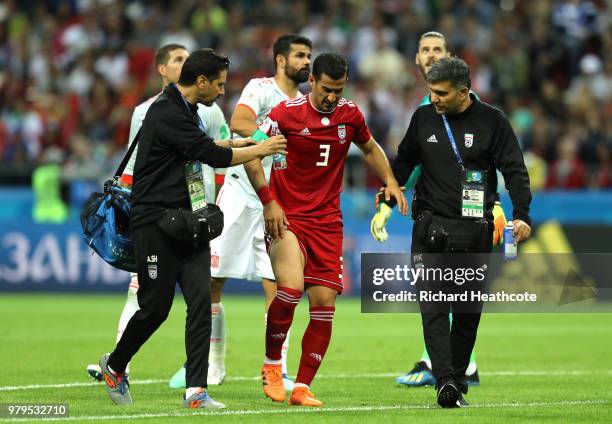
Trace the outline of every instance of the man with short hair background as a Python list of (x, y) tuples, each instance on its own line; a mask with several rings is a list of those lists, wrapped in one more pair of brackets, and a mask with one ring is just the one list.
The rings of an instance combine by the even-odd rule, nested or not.
[[(493, 242), (493, 210), (497, 192), (497, 168), (501, 171), (513, 204), (514, 235), (517, 243), (529, 237), (531, 233), (529, 211), (531, 196), (528, 174), (517, 139), (508, 120), (501, 111), (480, 101), (470, 91), (471, 83), (469, 67), (462, 60), (454, 58), (443, 58), (434, 63), (426, 76), (430, 91), (431, 104), (420, 106), (413, 115), (408, 129), (400, 145), (392, 166), (394, 174), (400, 184), (405, 183), (417, 165), (421, 165), (422, 173), (417, 183), (413, 204), (412, 262), (414, 267), (430, 267), (428, 253), (445, 253), (437, 256), (436, 268), (481, 268), (486, 265)], [(438, 403), (444, 408), (459, 407), (467, 404), (462, 395), (467, 393), (466, 371), (475, 341), (483, 303), (471, 304), (459, 301), (434, 303), (420, 301), (425, 344), (431, 358), (432, 371), (436, 381)], [(434, 290), (446, 287), (438, 281), (416, 283), (419, 292), (430, 288)], [(471, 187), (479, 201), (468, 204), (463, 198), (463, 187)], [(473, 290), (473, 288), (449, 282), (450, 290)], [(464, 254), (459, 262), (455, 252), (460, 249)], [(395, 202), (385, 200), (390, 208)], [(450, 325), (449, 312), (454, 312)]]
[[(156, 51), (155, 58), (156, 69), (162, 81), (162, 90), (169, 84), (178, 82), (183, 64), (190, 54), (182, 44), (168, 44), (161, 47)], [(229, 129), (222, 111), (214, 102), (211, 106), (198, 105), (198, 114), (206, 129), (207, 134), (215, 140), (224, 140), (229, 138)], [(119, 341), (128, 322), (135, 312), (140, 309), (137, 298), (137, 294), (139, 286), (137, 273), (130, 273), (130, 281), (126, 301), (119, 319), (115, 342)], [(134, 140), (143, 123), (146, 114), (150, 107), (162, 92), (159, 93), (140, 104), (134, 110), (131, 120), (128, 147)], [(138, 149), (137, 145), (124, 171), (120, 181), (123, 186), (132, 189), (133, 173)], [(214, 199), (213, 169), (204, 164), (205, 182), (207, 183), (206, 194), (208, 198)], [(98, 364), (89, 364), (87, 368), (88, 374), (97, 381), (103, 381), (102, 373)], [(209, 384), (216, 384), (215, 380), (211, 382), (209, 372)], [(126, 374), (130, 372), (128, 363)]]
[[(422, 34), (419, 40), (417, 53), (415, 55), (415, 63), (418, 67), (424, 80), (434, 63), (443, 58), (449, 58), (452, 54), (448, 51), (446, 38), (442, 33), (435, 31), (430, 31)], [(431, 372), (431, 362), (426, 348), (424, 348), (420, 361), (416, 362), (413, 368), (405, 374), (396, 378), (397, 383), (409, 386), (435, 385), (436, 381)], [(383, 203), (372, 219), (371, 224), (372, 235), (380, 242), (386, 241), (387, 237), (385, 226), (393, 210)], [(497, 193), (497, 199), (493, 208), (494, 224), (494, 231), (493, 246), (503, 243), (503, 232), (507, 221)], [(480, 381), (476, 361), (476, 353), (472, 352), (469, 365), (466, 371), (468, 385), (479, 385)], [(406, 189), (413, 190), (421, 173), (420, 165), (415, 167), (406, 185)], [(430, 97), (429, 93), (420, 101), (420, 106), (430, 104)]]
[[(126, 369), (127, 365), (140, 348), (167, 318), (173, 302), (175, 286), (178, 282), (187, 306), (185, 337), (186, 357), (186, 388), (183, 407), (217, 409), (225, 407), (207, 394), (207, 376), (211, 329), (210, 278), (210, 251), (207, 234), (202, 234), (196, 243), (192, 237), (185, 239), (161, 225), (162, 220), (171, 210), (198, 211), (201, 200), (189, 196), (187, 172), (193, 168), (192, 162), (197, 161), (220, 167), (235, 165), (280, 152), (284, 154), (286, 143), (284, 137), (276, 136), (256, 145), (250, 140), (235, 141), (215, 141), (207, 135), (197, 112), (199, 102), (209, 107), (224, 94), (230, 60), (210, 49), (201, 49), (192, 53), (184, 64), (177, 84), (169, 84), (149, 108), (141, 129), (139, 148), (135, 164), (130, 225), (140, 287), (137, 294), (140, 308), (131, 318), (113, 352), (102, 356), (99, 364), (105, 380), (107, 393), (115, 404), (132, 404)], [(196, 173), (189, 185), (204, 183)]]

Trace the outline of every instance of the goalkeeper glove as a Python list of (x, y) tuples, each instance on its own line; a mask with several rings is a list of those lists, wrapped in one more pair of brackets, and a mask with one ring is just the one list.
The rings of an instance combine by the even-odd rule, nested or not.
[(385, 226), (391, 215), (393, 209), (386, 204), (382, 202), (379, 207), (378, 212), (373, 216), (370, 227), (373, 238), (379, 242), (383, 243), (387, 240), (388, 236)]
[(493, 212), (494, 222), (493, 245), (498, 245), (503, 243), (503, 239), (504, 229), (507, 223), (506, 217), (499, 201), (496, 201), (494, 205)]

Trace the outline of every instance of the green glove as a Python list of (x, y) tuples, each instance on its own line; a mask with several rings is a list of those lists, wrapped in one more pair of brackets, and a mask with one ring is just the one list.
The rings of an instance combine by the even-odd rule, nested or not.
[(370, 227), (371, 233), (374, 239), (381, 243), (385, 242), (388, 238), (388, 234), (385, 227), (387, 222), (391, 216), (393, 209), (384, 203), (381, 203), (379, 207), (378, 212), (372, 218)]
[(417, 181), (421, 174), (421, 165), (417, 165), (414, 169), (408, 180), (407, 184), (405, 186), (407, 191), (408, 190), (413, 190), (417, 182)]

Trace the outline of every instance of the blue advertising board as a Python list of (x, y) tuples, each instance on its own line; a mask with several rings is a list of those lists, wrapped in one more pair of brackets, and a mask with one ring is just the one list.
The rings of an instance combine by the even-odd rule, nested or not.
[[(73, 211), (69, 220), (61, 224), (37, 224), (31, 218), (32, 196), (29, 190), (5, 189), (0, 192), (0, 291), (125, 291), (129, 280), (129, 273), (110, 267), (88, 248), (83, 239), (77, 211)], [(535, 196), (531, 207), (535, 227), (553, 220), (557, 226), (546, 226), (546, 237), (552, 237), (556, 240), (572, 239), (567, 243), (581, 245), (576, 251), (589, 251), (588, 246), (592, 246), (592, 251), (610, 251), (605, 247), (612, 244), (612, 191), (603, 192), (541, 193)], [(372, 206), (373, 193), (360, 193), (342, 194), (342, 208), (344, 215), (344, 270), (345, 294), (358, 294), (360, 286), (360, 253), (409, 252), (411, 243), (412, 220), (395, 212), (388, 224), (389, 239), (384, 245), (377, 242), (370, 236), (369, 223), (373, 211)], [(226, 292), (261, 293), (259, 284), (230, 282), (226, 286)], [(506, 213), (510, 216), (510, 199), (504, 195), (502, 202), (506, 208)], [(535, 228), (533, 239), (537, 240), (539, 231)]]

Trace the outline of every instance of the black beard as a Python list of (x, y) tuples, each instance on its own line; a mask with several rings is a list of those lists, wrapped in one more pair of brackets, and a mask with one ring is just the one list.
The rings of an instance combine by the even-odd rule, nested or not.
[(285, 68), (285, 74), (293, 81), (298, 85), (307, 81), (309, 76), (310, 72), (309, 68), (305, 68), (291, 73), (288, 68)]

